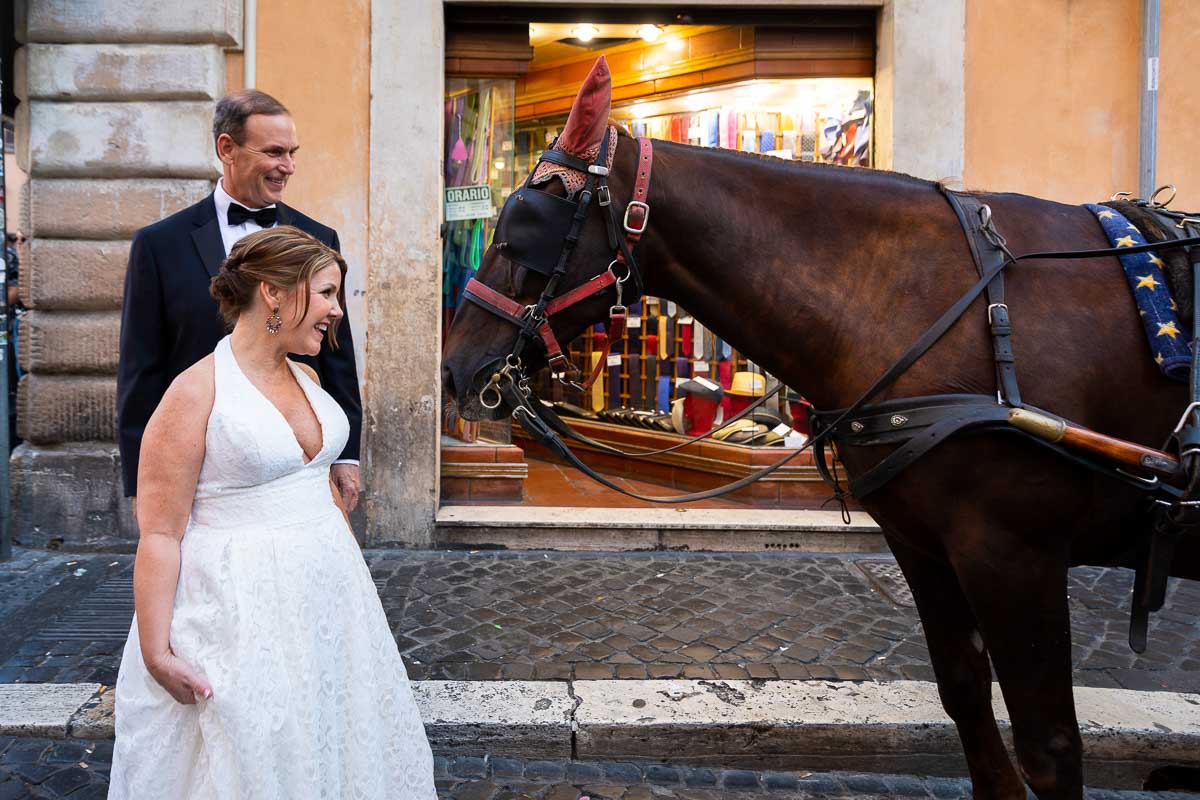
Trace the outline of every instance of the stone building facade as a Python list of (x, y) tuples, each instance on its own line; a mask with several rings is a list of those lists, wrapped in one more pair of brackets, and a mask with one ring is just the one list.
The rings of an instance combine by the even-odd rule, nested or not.
[[(33, 237), (20, 291), (28, 308), (19, 397), (20, 433), (27, 440), (11, 458), (16, 530), (24, 544), (83, 546), (136, 537), (131, 511), (121, 495), (115, 434), (115, 373), (123, 276), (132, 232), (207, 195), (217, 174), (209, 129), (214, 99), (241, 84), (244, 0), (18, 0), (19, 162), (31, 178), (23, 201), (23, 228)], [(443, 0), (346, 0), (334, 10), (319, 0), (256, 0), (258, 87), (279, 95), (294, 112), (306, 153), (287, 202), (337, 227), (352, 258), (352, 310), (364, 384), (365, 529), (369, 543), (427, 546), (435, 542), (439, 468), (442, 115), (446, 57)], [(1068, 0), (761, 0), (753, 6), (792, 10), (850, 6), (876, 10), (876, 165), (931, 179), (959, 176), (970, 187), (1021, 191), (1078, 203), (1136, 187), (1140, 0), (1079, 5)], [(1188, 31), (1200, 26), (1200, 3), (1163, 0), (1159, 173), (1182, 184), (1178, 206), (1200, 206), (1200, 166), (1186, 137), (1200, 108), (1200, 89), (1191, 82)], [(514, 4), (531, 12), (560, 3), (536, 1)], [(735, 7), (740, 3), (693, 0), (692, 6)], [(634, 0), (609, 0), (603, 6), (638, 8)], [(1093, 87), (1099, 73), (1108, 81), (1103, 93)]]
[(226, 91), (225, 49), (239, 47), (242, 34), (242, 3), (237, 2), (101, 2), (53, 3), (34, 0), (17, 8), (18, 49), (14, 81), (20, 102), (16, 134), (19, 164), (31, 176), (21, 200), (23, 225), (31, 240), (19, 291), (29, 312), (24, 320), (21, 365), (26, 372), (18, 393), (19, 434), (25, 441), (11, 458), (15, 529), (24, 545), (47, 546), (61, 541), (81, 546), (134, 532), (129, 503), (123, 502), (115, 435), (115, 378), (123, 282), (131, 238), (136, 228), (190, 205), (210, 192), (216, 172), (210, 134), (212, 103)]

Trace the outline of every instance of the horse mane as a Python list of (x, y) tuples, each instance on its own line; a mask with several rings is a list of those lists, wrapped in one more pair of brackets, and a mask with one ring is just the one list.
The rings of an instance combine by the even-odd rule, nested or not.
[[(811, 170), (840, 171), (845, 177), (864, 178), (873, 178), (887, 182), (898, 182), (908, 188), (936, 188), (942, 183), (951, 179), (935, 182), (915, 177), (902, 172), (865, 167), (851, 167), (837, 164), (806, 162), (795, 160), (789, 160), (763, 154), (723, 148), (706, 147), (663, 140), (655, 140), (656, 145), (660, 144), (697, 151), (732, 160), (755, 161), (761, 166), (780, 172), (794, 172)], [(629, 130), (611, 118), (609, 123), (616, 128), (619, 138), (635, 139)]]

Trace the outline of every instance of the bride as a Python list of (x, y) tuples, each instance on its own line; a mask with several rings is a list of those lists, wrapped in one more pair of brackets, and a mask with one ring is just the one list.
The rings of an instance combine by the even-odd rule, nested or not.
[(135, 614), (116, 685), (116, 740), (108, 797), (275, 800), (303, 798), (435, 798), (432, 756), (397, 647), (328, 470), (348, 438), (348, 421), (308, 367), (287, 359), (287, 353), (316, 354), (326, 338), (336, 347), (336, 329), (343, 316), (345, 263), (341, 256), (295, 228), (280, 226), (250, 234), (237, 243), (210, 288), (232, 330), (215, 351), (176, 378), (149, 422), (142, 443), (137, 514), (140, 536), (134, 572)]

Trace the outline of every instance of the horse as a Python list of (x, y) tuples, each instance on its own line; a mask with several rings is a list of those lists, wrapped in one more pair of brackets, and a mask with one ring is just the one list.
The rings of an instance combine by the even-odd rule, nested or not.
[[(646, 203), (653, 209), (635, 253), (645, 293), (674, 301), (786, 385), (799, 388), (818, 409), (845, 408), (978, 279), (962, 226), (937, 183), (890, 172), (793, 162), (772, 157), (656, 141)], [(1144, 525), (1139, 490), (1063, 459), (1025, 439), (986, 429), (951, 437), (860, 502), (881, 528), (917, 602), (943, 707), (957, 726), (976, 798), (1024, 799), (1027, 784), (1041, 800), (1083, 797), (1082, 747), (1073, 698), (1067, 576), (1073, 565), (1130, 566), (1135, 542)], [(1147, 446), (1162, 443), (1187, 402), (1186, 387), (1163, 378), (1146, 351), (1144, 332), (1116, 257), (1088, 260), (1054, 259), (1012, 265), (1006, 273), (1016, 364), (1025, 401), (1095, 430)], [(951, 393), (996, 395), (996, 379), (986, 302), (983, 297), (881, 395), (882, 400)], [(468, 419), (499, 419), (511, 410), (509, 403), (482, 403), (481, 392), (512, 350), (518, 333), (512, 321), (465, 302), (447, 332), (443, 353), (443, 389)], [(979, 193), (1014, 253), (1106, 248), (1109, 244), (1090, 210), (1018, 194)], [(556, 149), (594, 154), (608, 125), (611, 99), (606, 68), (599, 61), (579, 93)], [(520, 305), (536, 304), (548, 279), (511, 259), (502, 245), (492, 244), (483, 259), (476, 278)], [(604, 274), (614, 249), (601, 211), (584, 218), (560, 291), (583, 285)], [(569, 341), (608, 315), (615, 294), (610, 287), (553, 316), (550, 325), (556, 340)], [(607, 177), (614, 208), (627, 203), (640, 170), (638, 142), (620, 130)], [(1183, 537), (1171, 563), (1171, 575), (1200, 580), (1200, 550), (1194, 537)], [(992, 668), (1010, 713), (1017, 765), (1009, 757), (992, 711)], [(865, 473), (889, 448), (842, 447), (838, 453), (850, 476)], [(547, 364), (546, 353), (527, 347), (521, 358), (530, 375)], [(567, 181), (549, 181), (541, 189), (562, 199)]]

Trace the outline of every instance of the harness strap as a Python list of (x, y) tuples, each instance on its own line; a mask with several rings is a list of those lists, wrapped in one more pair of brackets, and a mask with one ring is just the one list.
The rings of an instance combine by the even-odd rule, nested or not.
[[(966, 236), (974, 264), (979, 275), (983, 275), (988, 268), (1009, 257), (1004, 239), (992, 226), (990, 209), (976, 197), (969, 194), (961, 194), (942, 187), (943, 193), (956, 213)], [(987, 315), (993, 342), (993, 355), (997, 376), (997, 392), (1012, 406), (1021, 405), (1011, 338), (1011, 326), (1008, 306), (1005, 301), (1004, 277), (1001, 272), (987, 287), (988, 302)]]

